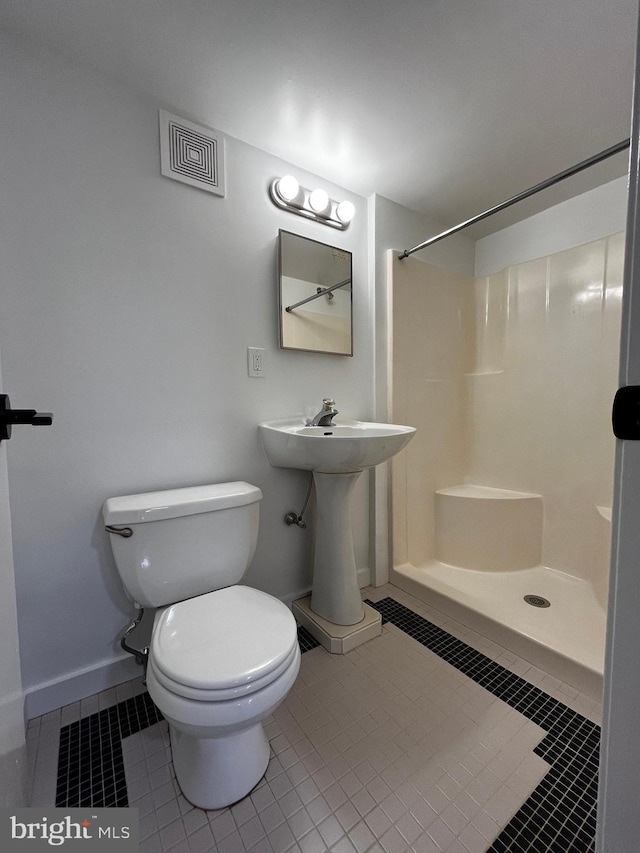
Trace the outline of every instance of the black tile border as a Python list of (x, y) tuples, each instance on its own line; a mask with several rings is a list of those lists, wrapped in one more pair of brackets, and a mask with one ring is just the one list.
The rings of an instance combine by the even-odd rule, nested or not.
[(303, 653), (319, 646), (320, 646), (319, 641), (311, 635), (307, 629), (302, 626), (298, 626), (298, 639), (301, 652)]
[[(121, 739), (137, 733), (162, 720), (162, 715), (153, 703), (148, 693), (145, 692), (68, 725), (61, 727), (55, 805), (59, 807), (127, 807), (128, 803)], [(302, 654), (320, 645), (304, 628), (298, 627), (298, 639)]]
[[(499, 664), (388, 596), (379, 602), (365, 602), (381, 613), (383, 621), (394, 625), (545, 730), (547, 734), (533, 751), (551, 765), (543, 780), (494, 841), (487, 853), (594, 853), (598, 760), (600, 731), (597, 725)], [(56, 803), (60, 807), (92, 806), (96, 807), (127, 806), (128, 801), (121, 740), (162, 720), (162, 716), (146, 692), (61, 728)], [(303, 653), (320, 645), (305, 629), (298, 627), (298, 639)]]
[(391, 598), (387, 597), (379, 602), (365, 602), (381, 613), (384, 622), (390, 622), (526, 717), (548, 733), (533, 751), (552, 767), (532, 794), (494, 841), (487, 853), (593, 853), (595, 842), (596, 812), (600, 727), (527, 681)]
[(149, 694), (145, 692), (61, 728), (55, 806), (60, 807), (127, 807), (128, 803), (121, 739), (138, 732), (160, 721), (163, 717), (151, 700)]

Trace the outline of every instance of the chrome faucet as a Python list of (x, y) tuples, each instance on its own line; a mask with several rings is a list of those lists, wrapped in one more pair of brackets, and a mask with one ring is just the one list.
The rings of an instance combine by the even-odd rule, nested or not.
[(331, 426), (333, 417), (338, 414), (338, 410), (335, 407), (335, 401), (330, 398), (323, 398), (323, 409), (309, 421), (309, 426)]

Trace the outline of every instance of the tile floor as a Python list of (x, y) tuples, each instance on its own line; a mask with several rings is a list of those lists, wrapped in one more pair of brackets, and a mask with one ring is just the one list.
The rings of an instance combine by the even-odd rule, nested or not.
[(593, 850), (600, 706), (575, 690), (391, 585), (363, 592), (384, 617), (383, 634), (344, 656), (330, 655), (301, 631), (302, 662), (298, 681), (266, 725), (273, 752), (265, 777), (247, 797), (230, 808), (212, 812), (194, 808), (182, 797), (173, 773), (167, 726), (151, 702), (140, 679), (30, 721), (27, 734), (33, 782), (32, 805), (127, 805), (139, 809), (141, 853), (289, 853), (383, 853), (586, 853)]

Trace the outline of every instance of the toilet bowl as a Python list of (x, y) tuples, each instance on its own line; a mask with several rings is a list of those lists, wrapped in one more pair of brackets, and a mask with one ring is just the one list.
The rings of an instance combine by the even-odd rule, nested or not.
[[(206, 809), (220, 809), (246, 796), (261, 779), (269, 762), (269, 746), (262, 722), (279, 706), (295, 682), (301, 661), (295, 619), (283, 602), (261, 591), (234, 582), (217, 587), (215, 579), (239, 580), (254, 554), (257, 532), (257, 508), (261, 490), (242, 482), (111, 498), (104, 503), (103, 516), (111, 536), (116, 564), (126, 591), (139, 607), (157, 607), (147, 659), (146, 683), (150, 696), (168, 722), (175, 774), (184, 795), (193, 805)], [(189, 590), (189, 597), (176, 597), (178, 589)]]
[(301, 661), (295, 622), (291, 624), (291, 613), (280, 601), (249, 587), (233, 586), (161, 610), (156, 615), (147, 668), (147, 688), (152, 699), (169, 723), (174, 767), (185, 797), (196, 806), (207, 809), (222, 808), (246, 795), (265, 772), (269, 758), (269, 747), (262, 723), (282, 701), (295, 681)]

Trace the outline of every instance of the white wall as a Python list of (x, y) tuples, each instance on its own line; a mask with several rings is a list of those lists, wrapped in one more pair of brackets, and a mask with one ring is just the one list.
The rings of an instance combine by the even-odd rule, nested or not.
[[(0, 45), (1, 168), (5, 177), (0, 218), (3, 263), (0, 325), (6, 386), (16, 407), (35, 407), (55, 414), (52, 428), (22, 428), (8, 450), (23, 679), (32, 716), (122, 680), (138, 670), (117, 645), (132, 613), (116, 574), (99, 510), (106, 497), (145, 490), (243, 478), (263, 489), (258, 550), (245, 582), (287, 599), (309, 589), (312, 525), (306, 531), (284, 525), (284, 513), (301, 508), (308, 482), (306, 473), (270, 468), (259, 443), (258, 421), (300, 412), (331, 395), (345, 417), (373, 417), (373, 307), (368, 299), (367, 206), (363, 199), (322, 182), (331, 196), (351, 199), (357, 211), (349, 231), (341, 233), (278, 210), (266, 193), (271, 178), (294, 168), (232, 138), (226, 139), (227, 196), (224, 200), (159, 175), (158, 106), (181, 115), (180, 104), (158, 104), (91, 71), (2, 38)], [(291, 352), (278, 349), (276, 242), (279, 227), (351, 250), (354, 264), (354, 358)], [(364, 476), (355, 500), (354, 527), (357, 565), (368, 568), (368, 481)], [(266, 348), (266, 379), (247, 378), (246, 346)], [(185, 116), (215, 127), (216, 116)], [(315, 177), (294, 170), (304, 185), (315, 184)]]
[(598, 507), (611, 507), (615, 440), (611, 430), (610, 407), (616, 389), (619, 354), (624, 235), (619, 233), (511, 267), (500, 273), (476, 279), (475, 304), (476, 326), (474, 359), (467, 380), (467, 413), (470, 430), (465, 443), (469, 461), (466, 479), (473, 483), (541, 494), (544, 500), (544, 525), (542, 564), (590, 582), (601, 605), (606, 606), (609, 561), (610, 523), (603, 518)]
[[(372, 292), (375, 303), (375, 418), (381, 421), (389, 421), (391, 417), (390, 409), (391, 357), (389, 336), (391, 325), (391, 280), (387, 267), (389, 250), (400, 251), (410, 248), (443, 231), (444, 227), (434, 219), (403, 207), (381, 196), (375, 195), (369, 198), (369, 246), (370, 268), (373, 277)], [(389, 463), (376, 468), (372, 481), (371, 510), (371, 526), (374, 554), (371, 567), (376, 584), (386, 583), (389, 576), (390, 546)], [(462, 274), (473, 275), (474, 243), (463, 235), (457, 235), (418, 253), (414, 257)]]
[(417, 427), (416, 435), (409, 444), (392, 462), (393, 550), (393, 566), (405, 563), (420, 567), (435, 556), (435, 490), (464, 482), (468, 460), (467, 443), (467, 400), (468, 390), (465, 373), (468, 369), (473, 341), (473, 319), (471, 307), (473, 281), (470, 276), (452, 272), (414, 257), (399, 260), (396, 253), (390, 253), (392, 261), (393, 289), (392, 325), (393, 350), (392, 355), (393, 419)]
[[(388, 418), (388, 394), (390, 381), (388, 339), (391, 283), (387, 268), (387, 251), (409, 249), (423, 241), (443, 231), (444, 227), (434, 219), (403, 207), (381, 196), (375, 195), (369, 199), (371, 231), (370, 238), (370, 264), (375, 276), (376, 326), (376, 416), (382, 420)], [(429, 248), (414, 254), (413, 257), (463, 275), (473, 275), (475, 243), (463, 235), (455, 235)]]
[(496, 232), (476, 242), (475, 269), (476, 276), (486, 276), (504, 269), (509, 266), (549, 255), (611, 235), (625, 231), (628, 179), (624, 176), (545, 210), (514, 225)]
[[(0, 808), (27, 806), (26, 787), (27, 776), (24, 713), (24, 696), (21, 683), (15, 585), (12, 546), (7, 469), (7, 441), (0, 443), (0, 584), (2, 591), (0, 598), (0, 647), (2, 651), (0, 658), (0, 777), (2, 781), (0, 788)], [(4, 393), (0, 366), (0, 392)]]

